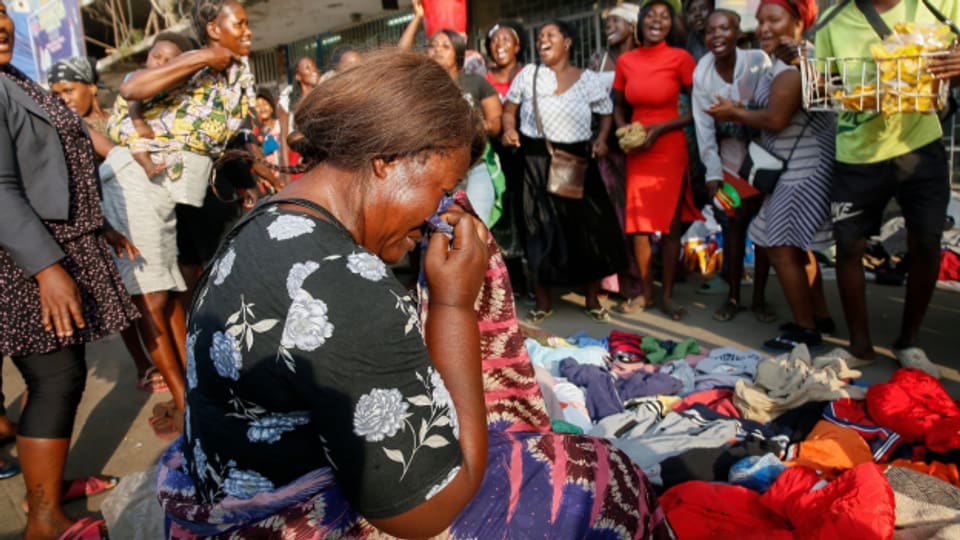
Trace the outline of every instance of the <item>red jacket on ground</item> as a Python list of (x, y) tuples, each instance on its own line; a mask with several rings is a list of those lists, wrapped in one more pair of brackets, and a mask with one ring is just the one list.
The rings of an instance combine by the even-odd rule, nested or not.
[(724, 538), (781, 540), (786, 539), (814, 540), (825, 539), (889, 540), (893, 535), (895, 523), (894, 493), (879, 466), (874, 463), (864, 463), (842, 474), (835, 480), (815, 489), (820, 479), (812, 469), (800, 466), (792, 467), (784, 472), (764, 495), (742, 487), (698, 481), (685, 482), (666, 491), (660, 501), (680, 540), (718, 539)]

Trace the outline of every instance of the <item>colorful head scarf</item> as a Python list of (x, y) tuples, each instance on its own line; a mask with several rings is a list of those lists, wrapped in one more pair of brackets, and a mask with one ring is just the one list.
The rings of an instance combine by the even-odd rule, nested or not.
[(815, 0), (761, 0), (758, 8), (765, 4), (774, 4), (780, 6), (799, 19), (802, 23), (805, 31), (811, 28), (816, 21), (818, 14), (818, 6)]

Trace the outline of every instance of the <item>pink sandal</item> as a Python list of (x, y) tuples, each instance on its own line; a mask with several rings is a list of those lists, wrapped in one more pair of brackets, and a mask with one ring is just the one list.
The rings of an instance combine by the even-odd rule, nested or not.
[(105, 521), (101, 519), (94, 519), (86, 517), (80, 519), (72, 525), (58, 537), (58, 540), (105, 540), (107, 537), (102, 530), (105, 525)]
[(152, 366), (145, 371), (144, 375), (140, 378), (136, 384), (137, 389), (143, 390), (151, 393), (155, 393), (167, 391), (168, 388), (162, 376), (156, 367)]

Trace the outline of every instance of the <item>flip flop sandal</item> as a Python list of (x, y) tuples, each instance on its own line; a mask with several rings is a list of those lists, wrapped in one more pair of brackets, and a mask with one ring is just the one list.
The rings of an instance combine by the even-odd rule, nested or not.
[(550, 317), (553, 313), (553, 309), (547, 310), (543, 310), (531, 309), (528, 313), (525, 319), (527, 323), (534, 324), (538, 324), (548, 317)]
[(59, 536), (57, 540), (103, 540), (107, 538), (103, 533), (102, 529), (105, 527), (105, 521), (101, 519), (81, 518)]
[(143, 390), (151, 393), (155, 393), (167, 391), (168, 388), (162, 376), (156, 367), (150, 367), (138, 381), (136, 385), (137, 389)]
[(746, 308), (740, 306), (734, 302), (727, 300), (713, 315), (713, 319), (722, 322), (726, 322), (731, 320), (740, 312), (745, 310)]
[(64, 483), (65, 487), (62, 502), (64, 503), (89, 497), (115, 488), (118, 484), (120, 479), (114, 476), (100, 475), (93, 475), (83, 478), (77, 478)]
[(608, 310), (602, 306), (598, 308), (588, 309), (584, 309), (584, 313), (595, 322), (602, 323), (607, 323), (610, 319), (610, 315)]

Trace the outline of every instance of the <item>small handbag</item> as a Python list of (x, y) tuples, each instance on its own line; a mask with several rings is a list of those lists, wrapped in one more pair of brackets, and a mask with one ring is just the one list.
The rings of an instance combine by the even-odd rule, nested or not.
[(584, 186), (586, 178), (589, 158), (571, 153), (561, 149), (555, 149), (544, 131), (538, 105), (536, 86), (540, 66), (538, 65), (534, 71), (533, 94), (533, 106), (538, 130), (545, 139), (547, 150), (551, 157), (546, 188), (547, 192), (556, 196), (571, 199), (582, 199), (584, 194)]
[(768, 195), (773, 192), (782, 174), (785, 170), (807, 128), (812, 120), (807, 115), (807, 121), (794, 143), (786, 159), (781, 158), (770, 152), (754, 140), (749, 142), (744, 160), (738, 172), (739, 176), (762, 193)]

